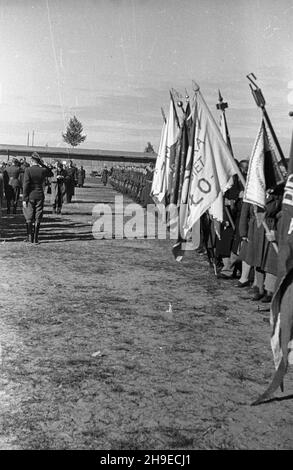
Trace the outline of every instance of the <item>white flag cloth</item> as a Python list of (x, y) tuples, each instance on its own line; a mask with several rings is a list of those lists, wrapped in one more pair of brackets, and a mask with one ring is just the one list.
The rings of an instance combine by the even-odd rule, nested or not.
[(262, 120), (261, 124), (253, 149), (252, 154), (250, 158), (249, 165), (246, 182), (244, 193), (243, 201), (260, 207), (265, 209), (266, 199), (266, 184), (264, 170), (265, 144), (264, 137), (265, 130), (264, 125)]
[(186, 217), (184, 225), (184, 229), (186, 234), (205, 211), (209, 209), (218, 196), (220, 192), (224, 193), (231, 185), (231, 176), (241, 173), (230, 151), (221, 134), (220, 130), (206, 104), (199, 90), (197, 93), (197, 111), (195, 114), (196, 124), (194, 140), (194, 152), (192, 169), (188, 196)]
[(166, 196), (170, 195), (171, 189), (172, 176), (174, 169), (176, 145), (180, 129), (179, 127), (173, 100), (171, 98), (168, 118), (162, 129), (160, 146), (157, 158), (154, 179), (151, 193), (154, 199), (159, 202), (166, 202)]
[(224, 201), (223, 194), (221, 191), (218, 196), (211, 206), (210, 205), (209, 213), (215, 220), (219, 222), (223, 222), (223, 216), (224, 210), (223, 212)]
[[(210, 215), (217, 221), (219, 222), (223, 222), (224, 216), (224, 199), (223, 194), (221, 191), (213, 204), (211, 206), (209, 210)], [(230, 140), (230, 137), (229, 137), (227, 124), (224, 112), (221, 115), (220, 119), (220, 123), (219, 127), (224, 140), (229, 147)], [(229, 181), (229, 186), (232, 186), (233, 182), (232, 178), (230, 182)]]
[(164, 177), (166, 166), (166, 159), (167, 137), (167, 122), (164, 122), (161, 133), (160, 143), (157, 157), (156, 162), (152, 185), (151, 191), (151, 195), (155, 201), (160, 203), (164, 198), (165, 194), (162, 192)]

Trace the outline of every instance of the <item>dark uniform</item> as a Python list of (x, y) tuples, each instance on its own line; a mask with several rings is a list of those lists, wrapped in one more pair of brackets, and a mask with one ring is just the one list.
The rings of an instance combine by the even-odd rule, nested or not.
[(83, 187), (85, 178), (85, 169), (84, 171), (83, 166), (81, 166), (80, 169), (77, 170), (77, 181), (78, 187)]
[(4, 192), (4, 183), (3, 174), (0, 169), (0, 218), (1, 220), (2, 212), (2, 208)]
[(107, 168), (105, 167), (102, 172), (101, 182), (102, 181), (104, 185), (105, 186), (106, 186), (108, 179), (108, 173), (109, 173)]
[[(23, 202), (28, 203), (23, 207), (23, 211), (26, 222), (27, 228), (28, 241), (38, 243), (38, 236), (43, 213), (45, 195), (44, 194), (44, 184), (47, 177), (53, 176), (52, 171), (48, 168), (39, 160), (39, 165), (37, 159), (35, 159), (36, 163), (25, 169), (23, 183)], [(33, 222), (35, 222), (34, 231), (33, 230)]]
[(12, 202), (13, 208), (13, 213), (15, 214), (16, 213), (17, 205), (19, 198), (21, 185), (20, 180), (20, 167), (16, 164), (14, 164), (6, 168), (7, 177), (8, 183), (6, 188), (7, 210), (7, 214), (10, 214), (10, 210), (11, 204)]
[(52, 169), (53, 176), (50, 179), (51, 192), (51, 196), (52, 212), (54, 213), (61, 214), (61, 211), (63, 203), (63, 197), (65, 193), (65, 189), (64, 180), (66, 173), (61, 166), (57, 166), (59, 167), (57, 168)]
[(66, 201), (67, 203), (71, 203), (72, 198), (74, 195), (75, 191), (75, 187), (77, 179), (77, 169), (71, 164), (70, 166), (66, 168), (65, 184), (66, 196)]
[(27, 160), (23, 160), (20, 165), (20, 174), (19, 178), (20, 182), (20, 191), (22, 194), (23, 186), (23, 181), (24, 173), (26, 168), (30, 166), (29, 165), (26, 161)]

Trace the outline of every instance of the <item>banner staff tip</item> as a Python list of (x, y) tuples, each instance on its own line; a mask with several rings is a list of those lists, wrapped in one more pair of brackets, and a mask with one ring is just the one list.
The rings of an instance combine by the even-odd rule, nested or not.
[(194, 86), (193, 90), (194, 92), (198, 92), (200, 89), (199, 85), (193, 80), (192, 82), (193, 88)]

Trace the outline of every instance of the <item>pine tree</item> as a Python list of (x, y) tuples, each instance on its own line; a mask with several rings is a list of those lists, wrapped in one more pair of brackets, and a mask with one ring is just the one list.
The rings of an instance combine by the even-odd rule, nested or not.
[(86, 138), (86, 135), (82, 135), (83, 129), (83, 127), (81, 123), (76, 117), (77, 116), (73, 116), (73, 118), (70, 118), (67, 128), (65, 133), (62, 133), (63, 140), (67, 143), (74, 147), (78, 145), (83, 142)]

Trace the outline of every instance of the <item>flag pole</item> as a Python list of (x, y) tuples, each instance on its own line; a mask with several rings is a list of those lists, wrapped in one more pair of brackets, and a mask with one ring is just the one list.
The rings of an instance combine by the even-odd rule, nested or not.
[[(251, 74), (246, 77), (254, 84), (255, 88), (254, 90), (250, 83), (251, 90), (256, 102), (258, 106), (262, 108), (264, 119), (266, 115), (268, 124), (273, 136), (275, 136), (275, 143), (280, 153), (284, 167), (287, 169), (287, 163), (284, 156), (281, 148), (278, 141), (273, 129), (265, 108), (265, 101), (261, 90), (251, 78), (250, 75), (252, 75), (255, 81), (256, 78), (254, 74)], [(263, 219), (262, 224), (267, 235), (270, 231), (265, 221)], [(239, 171), (238, 175), (241, 182), (244, 187), (246, 183), (243, 174), (239, 175)], [(271, 242), (276, 253), (278, 253), (278, 247), (276, 242)], [(222, 102), (223, 100), (219, 91), (219, 101)], [(223, 110), (223, 114), (225, 109), (229, 105), (225, 106), (225, 108), (222, 103)], [(232, 150), (228, 144), (227, 144), (233, 156)], [(219, 110), (218, 106), (217, 107)]]
[[(193, 80), (193, 84), (194, 88), (193, 91), (200, 96), (201, 99), (205, 106), (207, 114), (209, 115), (210, 119), (214, 126), (214, 131), (220, 135), (222, 140), (223, 138), (218, 125), (215, 120), (206, 103), (200, 91), (199, 85), (195, 82)], [(235, 172), (238, 176), (243, 186), (245, 187), (245, 180), (235, 160), (231, 154), (231, 163), (232, 163), (235, 170)], [(231, 153), (231, 152), (226, 142), (224, 141), (230, 152)]]
[(164, 123), (168, 122), (167, 121), (165, 113), (163, 107), (161, 107), (161, 112), (163, 119)]
[[(216, 108), (222, 112), (222, 117), (224, 121), (224, 124), (227, 137), (227, 142), (226, 142), (230, 150), (233, 157), (234, 158), (233, 150), (229, 132), (226, 118), (225, 111), (228, 107), (228, 103), (224, 101), (220, 91), (218, 89), (219, 101), (216, 105)], [(235, 225), (232, 218), (232, 214), (230, 213), (230, 209), (226, 206), (224, 204), (224, 207), (226, 214), (233, 229), (234, 231), (235, 229)]]
[(224, 101), (222, 96), (220, 90), (218, 90), (219, 97), (219, 101), (216, 105), (216, 108), (222, 112), (222, 116), (224, 121), (225, 128), (227, 135), (227, 142), (226, 142), (230, 150), (233, 157), (234, 157), (231, 141), (229, 132), (226, 118), (225, 111), (228, 107), (228, 103)]
[(255, 83), (256, 77), (252, 72), (245, 77), (251, 82), (249, 85), (253, 96), (257, 106), (261, 108), (263, 115), (265, 121), (269, 128), (275, 144), (277, 148), (283, 165), (287, 171), (287, 163), (284, 155), (278, 140), (271, 122), (265, 107), (266, 103), (262, 92), (259, 86)]
[(177, 112), (176, 110), (174, 97), (173, 94), (177, 91), (173, 89), (171, 90), (170, 91), (170, 95), (171, 101), (173, 105), (174, 113), (176, 122), (177, 122), (178, 127), (180, 127), (180, 124)]

